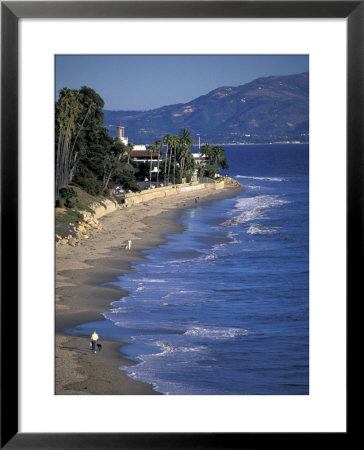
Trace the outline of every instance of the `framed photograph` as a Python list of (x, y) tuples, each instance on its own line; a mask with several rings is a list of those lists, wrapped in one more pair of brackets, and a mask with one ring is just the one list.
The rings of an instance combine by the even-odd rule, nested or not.
[[(15, 2), (1, 2), (2, 61), (1, 78), (1, 217), (2, 221), (1, 370), (1, 447), (6, 448), (254, 448), (275, 442), (292, 447), (294, 440), (326, 439), (330, 434), (347, 446), (348, 430), (347, 306), (362, 273), (362, 111), (363, 3), (344, 1), (207, 1)], [(82, 247), (66, 230), (65, 207), (86, 201), (83, 192), (96, 196), (108, 191), (115, 202), (91, 206), (90, 218), (98, 207), (122, 209), (133, 218), (119, 226), (125, 231), (112, 237), (112, 226), (100, 229), (116, 255), (109, 263), (106, 281), (95, 269), (81, 282), (88, 283), (94, 309), (84, 307), (84, 293), (76, 283), (103, 252), (94, 242), (92, 258), (76, 261), (71, 250)], [(151, 199), (162, 193), (166, 199), (171, 185), (175, 191), (185, 192), (183, 227), (193, 230), (188, 236), (173, 234), (173, 248), (144, 229), (132, 231), (137, 209), (151, 231), (157, 213)], [(122, 361), (128, 388), (121, 389), (112, 371), (96, 371), (118, 352), (118, 342), (129, 340), (121, 323), (127, 319), (134, 343), (121, 351), (139, 364)], [(223, 222), (216, 221), (221, 203), (203, 203), (202, 182), (216, 190), (238, 180), (244, 188), (242, 195), (219, 194), (226, 209)], [(227, 97), (226, 111), (239, 107), (248, 126), (243, 133), (231, 118), (227, 127), (219, 126), (219, 110), (208, 107)], [(80, 128), (68, 133), (75, 139), (67, 146), (62, 140), (63, 112), (77, 99)], [(60, 152), (72, 147), (73, 166), (64, 180), (54, 148), (55, 138)], [(156, 117), (162, 117), (170, 107), (168, 125), (182, 123), (178, 142), (165, 127), (157, 130)], [(99, 222), (77, 216), (78, 234), (87, 239)], [(174, 213), (160, 207), (160, 237), (178, 232), (166, 225)], [(97, 73), (102, 93), (109, 99), (103, 111), (108, 132), (96, 120), (105, 104), (90, 80)], [(218, 72), (247, 73), (252, 67), (260, 68), (241, 82), (217, 77)], [(142, 271), (135, 269), (118, 284), (114, 259), (128, 275), (133, 254)], [(171, 94), (179, 78), (191, 87), (181, 100)], [(67, 240), (59, 273), (55, 264), (55, 231), (57, 246)], [(148, 255), (153, 264), (145, 265), (139, 252), (154, 247), (153, 240), (164, 245)], [(113, 301), (111, 311), (104, 316), (113, 328), (96, 318), (99, 310)], [(296, 110), (280, 102), (279, 95), (296, 98)], [(115, 288), (132, 292), (130, 299), (115, 300)], [(85, 149), (89, 142), (96, 150), (101, 159), (93, 162)], [(196, 151), (193, 163), (184, 153), (184, 144)], [(178, 120), (198, 111), (205, 111), (192, 122)], [(269, 104), (273, 105), (268, 121), (274, 128), (262, 124)], [(121, 75), (114, 85), (107, 86), (111, 73)], [(70, 279), (77, 286), (75, 298), (69, 292)], [(62, 376), (68, 371), (77, 374), (72, 382)], [(54, 306), (55, 287), (63, 300)], [(186, 273), (187, 284), (179, 284), (181, 270)], [(135, 126), (142, 119), (153, 131)], [(128, 154), (128, 131), (135, 143)], [(209, 263), (209, 271), (201, 270), (201, 258)], [(241, 298), (247, 299), (244, 317), (241, 312)], [(92, 370), (97, 384), (85, 380)], [(255, 304), (265, 304), (263, 315)], [(237, 150), (245, 156), (234, 160)], [(54, 219), (54, 200), (59, 216)], [(69, 193), (70, 173), (74, 183)], [(81, 343), (76, 353), (71, 346)]]

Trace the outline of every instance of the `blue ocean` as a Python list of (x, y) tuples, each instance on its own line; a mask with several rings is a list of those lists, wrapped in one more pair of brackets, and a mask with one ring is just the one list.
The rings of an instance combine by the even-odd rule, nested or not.
[[(232, 395), (307, 395), (309, 391), (309, 148), (307, 144), (224, 146), (229, 168), (225, 173), (239, 181), (243, 189), (232, 198), (201, 203), (190, 209), (184, 210), (180, 218), (184, 231), (178, 234), (168, 235), (166, 244), (145, 252), (146, 260), (133, 263), (133, 273), (121, 276), (111, 284), (129, 292), (128, 296), (114, 302), (104, 314), (105, 321), (97, 324), (99, 334), (104, 338), (127, 341), (121, 352), (137, 363), (133, 366), (121, 367), (131, 378), (153, 384), (156, 390), (165, 394)], [(84, 324), (77, 331), (94, 329), (92, 324)]]

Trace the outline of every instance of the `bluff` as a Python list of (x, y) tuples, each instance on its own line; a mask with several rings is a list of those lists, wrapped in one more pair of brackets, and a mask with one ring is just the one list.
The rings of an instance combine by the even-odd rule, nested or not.
[(147, 111), (116, 111), (104, 110), (104, 125), (110, 130), (110, 134), (116, 136), (116, 126), (121, 125), (126, 126), (126, 133), (131, 143), (153, 143), (167, 134), (178, 134), (182, 128), (188, 128), (195, 140), (200, 133), (201, 142), (220, 143), (254, 143), (277, 142), (289, 140), (294, 141), (307, 142), (309, 131), (309, 76), (307, 72), (302, 74), (283, 76), (273, 76), (257, 79), (249, 83), (235, 87), (220, 87), (187, 103), (165, 106)]

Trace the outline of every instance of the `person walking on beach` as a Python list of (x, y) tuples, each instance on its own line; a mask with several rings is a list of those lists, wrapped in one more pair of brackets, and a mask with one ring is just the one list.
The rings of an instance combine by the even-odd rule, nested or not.
[(131, 249), (132, 242), (129, 238), (128, 243), (128, 250), (132, 250)]
[(95, 354), (96, 353), (97, 345), (97, 341), (99, 340), (99, 336), (97, 334), (95, 330), (91, 336), (90, 343), (91, 347), (92, 345), (92, 350)]

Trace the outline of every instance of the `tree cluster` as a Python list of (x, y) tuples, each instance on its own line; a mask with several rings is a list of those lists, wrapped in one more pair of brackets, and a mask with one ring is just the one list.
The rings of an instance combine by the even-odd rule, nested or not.
[[(55, 108), (55, 197), (57, 201), (61, 189), (73, 184), (79, 186), (91, 195), (108, 195), (113, 188), (118, 185), (136, 192), (140, 189), (136, 181), (138, 177), (149, 175), (149, 182), (151, 186), (153, 169), (153, 158), (157, 157), (157, 165), (156, 180), (158, 186), (161, 177), (166, 185), (180, 183), (186, 178), (189, 182), (196, 171), (196, 163), (191, 153), (191, 148), (194, 143), (189, 130), (183, 128), (178, 136), (168, 134), (148, 147), (150, 158), (149, 168), (145, 165), (138, 165), (129, 157), (133, 148), (133, 144), (126, 145), (117, 138), (112, 138), (103, 124), (104, 117), (103, 113), (104, 101), (93, 89), (85, 86), (78, 90), (65, 88), (61, 90)], [(223, 147), (212, 147), (207, 143), (200, 149), (210, 163), (199, 167), (198, 171), (200, 176), (215, 176), (220, 167), (227, 168)], [(164, 158), (161, 157), (164, 145), (166, 146)]]
[(199, 169), (199, 176), (204, 176), (213, 178), (215, 176), (219, 173), (219, 168), (228, 169), (228, 164), (224, 152), (224, 148), (220, 146), (211, 147), (210, 144), (206, 144), (201, 147), (200, 151), (203, 156), (208, 160), (208, 163), (200, 166)]
[(182, 129), (179, 135), (175, 136), (168, 134), (164, 136), (163, 141), (166, 146), (164, 165), (163, 169), (164, 175), (164, 179), (167, 185), (171, 183), (176, 184), (177, 181), (181, 183), (183, 178), (190, 180), (196, 169), (196, 164), (190, 150), (194, 143), (194, 141), (190, 134), (190, 131), (186, 129)]
[(134, 145), (125, 146), (119, 139), (110, 137), (107, 130), (103, 125), (104, 116), (102, 109), (104, 105), (103, 99), (92, 89), (84, 86), (80, 90), (62, 89), (55, 107), (55, 134), (56, 138), (55, 145), (55, 196), (57, 200), (60, 189), (71, 184), (76, 184), (92, 195), (107, 194), (116, 184), (121, 184), (133, 190), (138, 190), (138, 186), (135, 181), (136, 166), (130, 162), (130, 154)]

